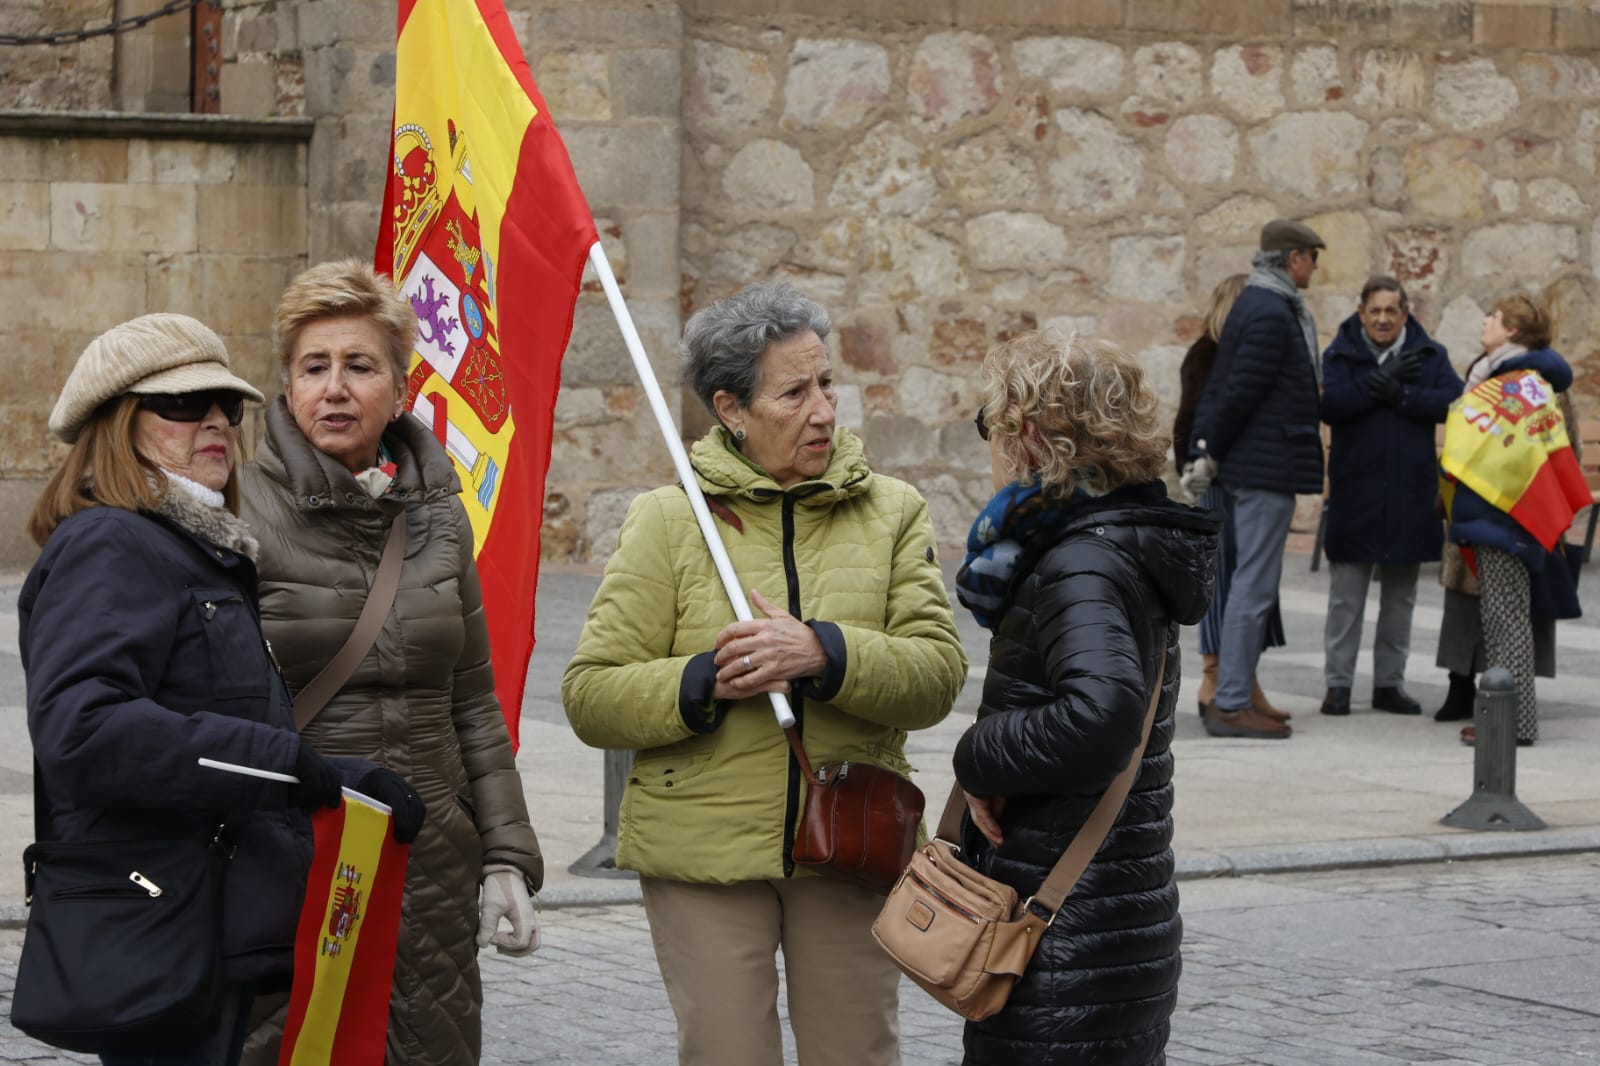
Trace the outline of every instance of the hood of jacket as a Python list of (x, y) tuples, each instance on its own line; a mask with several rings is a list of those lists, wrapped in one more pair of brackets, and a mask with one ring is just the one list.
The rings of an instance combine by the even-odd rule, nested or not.
[(1054, 543), (1058, 544), (1088, 530), (1109, 539), (1139, 566), (1159, 596), (1169, 620), (1186, 625), (1197, 624), (1208, 610), (1213, 591), (1220, 523), (1206, 512), (1169, 500), (1163, 482), (1149, 482), (1124, 486), (1100, 497), (1090, 498), (1067, 516)]
[(1495, 368), (1493, 377), (1516, 371), (1532, 370), (1540, 374), (1557, 393), (1564, 393), (1571, 385), (1574, 377), (1572, 369), (1563, 356), (1548, 346), (1528, 351), (1505, 361)]
[[(1375, 361), (1376, 357), (1368, 345), (1363, 325), (1358, 314), (1352, 314), (1341, 323), (1325, 353), (1324, 360), (1335, 357), (1369, 361)], [(1435, 351), (1442, 355), (1446, 355), (1445, 349), (1434, 339), (1414, 317), (1409, 317), (1406, 322), (1401, 352), (1422, 351)]]
[[(740, 452), (733, 437), (725, 427), (717, 426), (698, 441), (691, 450), (690, 461), (703, 492), (712, 496), (735, 496), (762, 503), (785, 493), (771, 475)], [(853, 432), (843, 427), (837, 427), (833, 437), (833, 449), (827, 466), (820, 476), (793, 486), (787, 491), (809, 504), (826, 506), (866, 491), (870, 486), (873, 475), (866, 461), (864, 445)]]
[(297, 507), (303, 510), (322, 509), (372, 511), (419, 502), (429, 502), (461, 492), (461, 483), (447, 454), (427, 427), (407, 411), (386, 428), (381, 439), (397, 465), (394, 480), (383, 497), (375, 501), (342, 463), (316, 448), (301, 432), (283, 396), (277, 397), (266, 410), (266, 446), (255, 462), (264, 476), (288, 489)]

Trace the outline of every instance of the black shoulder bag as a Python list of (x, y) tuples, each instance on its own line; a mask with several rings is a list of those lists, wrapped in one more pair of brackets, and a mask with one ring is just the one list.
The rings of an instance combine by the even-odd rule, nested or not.
[(47, 809), (36, 760), (34, 771), (36, 841), (24, 851), (27, 900), (30, 908), (12, 1002), (11, 1021), (17, 1029), (51, 1046), (81, 1052), (151, 1052), (179, 1049), (200, 1043), (217, 1024), (221, 997), (222, 877), (233, 846), (232, 826), (223, 822), (210, 837), (158, 836), (137, 839), (66, 842), (46, 838)]

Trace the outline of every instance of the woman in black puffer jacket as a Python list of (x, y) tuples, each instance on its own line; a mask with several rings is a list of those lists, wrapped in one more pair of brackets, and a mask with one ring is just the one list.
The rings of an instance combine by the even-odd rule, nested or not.
[(1218, 526), (1211, 516), (1168, 500), (1160, 476), (1168, 442), (1157, 426), (1156, 399), (1137, 363), (1109, 344), (1033, 332), (993, 350), (984, 363), (986, 401), (979, 424), (990, 444), (998, 493), (975, 523), (958, 583), (961, 600), (993, 634), (980, 714), (957, 746), (954, 770), (969, 799), (962, 844), (966, 861), (1027, 897), (1037, 889), (1117, 774), (1136, 754), (1151, 693), (1165, 665), (1163, 696), (1133, 789), (1113, 829), (1059, 913), (1003, 1012), (965, 1027), (966, 1066), (1149, 1066), (1164, 1063), (1170, 1016), (1176, 1001), (1181, 933), (1171, 840), (1173, 712), (1180, 681), (1178, 627), (1201, 619), (1211, 596)]

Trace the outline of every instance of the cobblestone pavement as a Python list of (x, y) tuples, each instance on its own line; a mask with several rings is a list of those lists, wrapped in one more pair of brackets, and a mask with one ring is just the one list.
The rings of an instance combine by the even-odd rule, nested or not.
[[(1182, 886), (1186, 930), (1184, 975), (1169, 1053), (1170, 1066), (1558, 1066), (1600, 1062), (1600, 855), (1577, 855), (1189, 882)], [(638, 906), (555, 908), (545, 913), (545, 945), (531, 961), (485, 956), (485, 1064), (565, 1064), (632, 1066), (674, 1061), (673, 1020), (655, 970), (646, 923)], [(903, 1055), (906, 1066), (954, 1066), (960, 1062), (960, 1022), (907, 983), (902, 990)], [(43, 1049), (0, 1023), (0, 1062), (39, 1065), (91, 1061)], [(0, 995), (8, 1005), (21, 933), (0, 930)]]

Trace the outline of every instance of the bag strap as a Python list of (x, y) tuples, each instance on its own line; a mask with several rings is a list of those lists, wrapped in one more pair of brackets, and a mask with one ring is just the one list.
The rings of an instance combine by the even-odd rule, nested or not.
[(392, 522), (372, 585), (354, 629), (343, 645), (328, 663), (294, 698), (293, 713), (296, 731), (301, 731), (309, 724), (351, 677), (375, 642), (395, 600), (405, 553), (405, 515), (403, 510)]
[(796, 726), (788, 726), (783, 730), (790, 746), (795, 755), (800, 768), (805, 778), (811, 781), (815, 780), (812, 766), (807, 756), (797, 730)]
[[(1053, 918), (1099, 849), (1119, 815), (1138, 773), (1158, 709), (1165, 680), (1166, 642), (1163, 634), (1162, 664), (1143, 722), (1141, 742), (1128, 764), (1113, 780), (1086, 821), (1033, 896), (1023, 905), (1025, 909), (1036, 902), (1042, 914)], [(959, 781), (953, 787), (939, 824), (936, 837), (951, 843), (959, 843), (960, 821), (965, 808), (965, 800)]]

